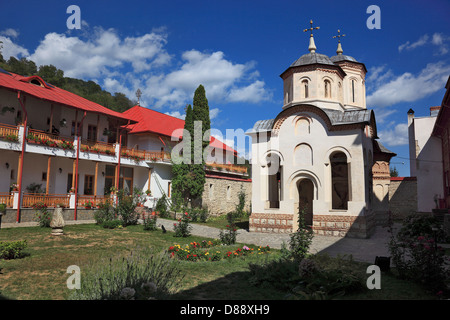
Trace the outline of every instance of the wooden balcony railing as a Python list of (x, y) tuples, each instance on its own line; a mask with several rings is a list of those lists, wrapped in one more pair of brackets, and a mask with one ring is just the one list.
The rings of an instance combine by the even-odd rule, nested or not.
[(13, 206), (13, 195), (12, 195), (9, 193), (0, 193), (0, 204), (5, 204), (7, 208), (12, 208)]
[(73, 138), (71, 137), (65, 137), (57, 135), (47, 133), (43, 131), (32, 129), (28, 129), (27, 141), (28, 143), (37, 144), (44, 145), (42, 146), (61, 148), (65, 150), (67, 149), (72, 150), (74, 149)]
[(105, 203), (111, 203), (112, 199), (111, 199), (110, 195), (96, 195), (98, 196), (92, 195), (79, 195), (78, 197), (77, 206), (80, 207), (88, 207), (95, 208), (99, 206), (100, 204)]
[(33, 207), (34, 205), (43, 203), (48, 207), (55, 207), (59, 205), (66, 207), (69, 207), (69, 201), (70, 199), (68, 194), (30, 194), (24, 193), (22, 200), (22, 207), (26, 208)]
[(0, 139), (12, 142), (16, 142), (18, 141), (19, 129), (15, 126), (13, 126), (5, 124), (0, 124)]
[(240, 173), (244, 174), (247, 173), (247, 167), (238, 165), (228, 164), (208, 163), (206, 165), (206, 169), (210, 169), (217, 170), (225, 172), (231, 172)]
[(80, 146), (80, 151), (82, 152), (99, 153), (109, 155), (115, 155), (115, 146), (114, 144), (98, 141), (94, 141), (82, 139)]
[(146, 150), (134, 149), (123, 147), (122, 146), (121, 156), (127, 158), (133, 159), (136, 161), (154, 161), (152, 162), (161, 161), (170, 161), (171, 157), (171, 156), (169, 152), (159, 151), (150, 151)]

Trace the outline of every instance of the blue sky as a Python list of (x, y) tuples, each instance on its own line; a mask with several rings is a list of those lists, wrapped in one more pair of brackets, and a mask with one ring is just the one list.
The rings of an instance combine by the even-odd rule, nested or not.
[[(380, 139), (383, 144), (399, 155), (391, 160), (402, 176), (409, 176), (409, 168), (406, 123), (406, 112), (411, 107), (418, 116), (429, 116), (429, 107), (441, 104), (450, 70), (450, 2), (443, 0), (417, 1), (294, 1), (240, 0), (216, 1), (212, 0), (124, 1), (101, 0), (89, 1), (39, 1), (3, 2), (0, 11), (0, 39), (3, 43), (3, 56), (27, 57), (39, 64), (52, 64), (65, 71), (65, 75), (95, 81), (108, 91), (124, 93), (133, 100), (138, 87), (142, 92), (141, 105), (176, 116), (183, 116), (185, 104), (191, 103), (195, 89), (200, 83), (205, 86), (211, 112), (212, 125), (224, 134), (226, 129), (250, 129), (257, 120), (274, 118), (281, 111), (283, 83), (279, 75), (294, 61), (308, 51), (308, 34), (301, 31), (309, 26), (310, 18), (321, 28), (314, 33), (317, 52), (331, 56), (335, 55), (337, 41), (331, 37), (340, 29), (347, 36), (342, 39), (343, 52), (364, 63), (368, 71), (366, 78), (367, 108), (375, 110)], [(72, 3), (81, 7), (81, 30), (68, 30), (66, 23), (70, 15), (65, 11)], [(369, 29), (365, 23), (371, 15), (366, 12), (369, 5), (377, 5), (381, 11), (381, 29)]]

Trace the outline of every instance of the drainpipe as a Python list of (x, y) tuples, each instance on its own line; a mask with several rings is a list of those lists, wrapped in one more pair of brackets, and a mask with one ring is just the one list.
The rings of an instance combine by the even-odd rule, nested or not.
[(77, 139), (76, 161), (75, 176), (75, 199), (74, 218), (75, 222), (77, 219), (77, 212), (78, 194), (78, 176), (79, 160), (79, 156), (80, 144), (81, 140), (80, 140), (82, 125), (84, 120), (86, 116), (86, 111), (84, 111), (84, 113), (78, 128)]
[[(24, 129), (23, 134), (21, 154), (21, 159), (20, 164), (18, 170), (19, 179), (18, 184), (19, 182), (18, 204), (16, 222), (19, 223), (20, 219), (21, 200), (22, 192), (22, 184), (24, 156), (27, 127), (27, 112), (24, 104), (21, 100), (20, 95), (21, 97), (21, 91), (18, 91), (18, 95), (17, 97), (20, 104), (24, 113), (24, 121), (23, 125)], [(26, 99), (24, 95), (24, 103)]]

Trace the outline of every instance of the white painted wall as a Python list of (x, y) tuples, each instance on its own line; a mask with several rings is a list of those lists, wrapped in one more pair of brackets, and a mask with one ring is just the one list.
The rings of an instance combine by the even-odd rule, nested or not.
[(442, 147), (440, 138), (430, 136), (437, 117), (416, 117), (412, 119), (409, 141), (410, 149), (410, 155), (416, 158), (411, 163), (411, 173), (417, 177), (417, 198), (418, 206), (417, 210), (420, 212), (431, 212), (432, 208), (436, 208), (435, 197), (441, 198), (443, 189), (442, 166)]

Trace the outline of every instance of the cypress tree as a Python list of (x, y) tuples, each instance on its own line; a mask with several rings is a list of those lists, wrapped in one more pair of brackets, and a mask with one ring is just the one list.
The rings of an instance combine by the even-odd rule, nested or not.
[(203, 85), (199, 85), (194, 94), (193, 105), (193, 122), (197, 121), (201, 122), (202, 128), (202, 137), (204, 138), (202, 142), (202, 150), (209, 146), (209, 141), (210, 137), (209, 133), (210, 127), (210, 121), (209, 108), (208, 101), (206, 97), (205, 89)]
[[(183, 159), (181, 163), (176, 163), (172, 162), (172, 172), (173, 176), (172, 183), (173, 191), (172, 198), (172, 202), (175, 208), (178, 210), (181, 204), (187, 205), (186, 204), (189, 198), (191, 198), (190, 191), (192, 180), (190, 172), (191, 163), (193, 154), (193, 147), (192, 143), (194, 127), (193, 129), (193, 118), (192, 109), (191, 105), (187, 105), (183, 135), (183, 139), (181, 143), (183, 143)], [(187, 159), (186, 153), (190, 154), (191, 161), (185, 162), (186, 157)], [(190, 135), (190, 139), (187, 139), (186, 134)]]
[[(202, 155), (207, 147), (208, 149), (210, 136), (209, 134), (210, 128), (210, 121), (208, 101), (206, 97), (205, 89), (203, 85), (199, 85), (194, 94), (193, 103), (193, 111), (194, 131), (201, 133), (201, 137), (196, 137), (197, 139), (201, 139), (201, 144), (199, 140), (196, 145), (194, 141), (194, 160), (198, 160), (193, 163), (190, 171), (193, 179), (191, 187), (191, 194), (194, 199), (200, 198), (203, 194), (205, 181), (205, 160)], [(201, 132), (199, 126), (199, 125), (201, 125)]]

